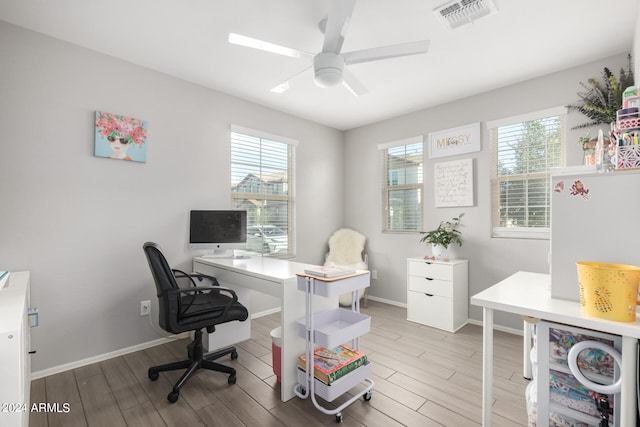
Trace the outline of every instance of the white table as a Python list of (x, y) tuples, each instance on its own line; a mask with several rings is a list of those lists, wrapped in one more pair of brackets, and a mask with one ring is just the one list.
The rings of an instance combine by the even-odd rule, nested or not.
[[(305, 341), (298, 336), (296, 320), (305, 318), (305, 293), (297, 290), (297, 282), (296, 273), (303, 273), (305, 268), (309, 268), (313, 265), (272, 258), (260, 257), (241, 259), (195, 257), (193, 261), (193, 272), (215, 276), (221, 285), (235, 290), (238, 295), (240, 302), (247, 307), (250, 313), (249, 319), (244, 322), (234, 322), (217, 326), (216, 330), (205, 344), (208, 350), (225, 347), (251, 338), (251, 316), (250, 299), (252, 290), (279, 298), (281, 302), (281, 325), (282, 329), (281, 356), (281, 400), (286, 401), (295, 396), (293, 389), (297, 382), (297, 357), (305, 352)], [(338, 306), (338, 298), (318, 298), (314, 303), (314, 312), (327, 310)]]
[(636, 421), (636, 374), (637, 340), (640, 336), (640, 318), (633, 322), (621, 322), (604, 320), (582, 314), (580, 303), (551, 298), (550, 276), (546, 274), (518, 272), (513, 275), (491, 287), (471, 297), (471, 303), (483, 307), (483, 393), (482, 410), (483, 426), (491, 427), (491, 417), (493, 378), (493, 311), (498, 310), (589, 329), (622, 336), (622, 380), (620, 418), (622, 426), (633, 426)]

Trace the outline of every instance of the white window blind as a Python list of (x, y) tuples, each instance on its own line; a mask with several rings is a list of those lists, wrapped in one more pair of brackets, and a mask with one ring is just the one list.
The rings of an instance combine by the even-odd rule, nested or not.
[(493, 161), (492, 198), (493, 237), (549, 238), (551, 198), (550, 187), (550, 168), (564, 165), (565, 129), (566, 108), (557, 108), (515, 118), (487, 123), (490, 130)]
[(382, 168), (383, 232), (415, 232), (421, 230), (423, 221), (423, 166), (424, 162), (422, 136), (379, 146), (382, 158)]
[(247, 210), (247, 249), (263, 255), (280, 256), (292, 256), (294, 252), (293, 244), (294, 240), (293, 215), (294, 194), (293, 189), (293, 173), (295, 141), (232, 125), (231, 138), (231, 186), (232, 208)]

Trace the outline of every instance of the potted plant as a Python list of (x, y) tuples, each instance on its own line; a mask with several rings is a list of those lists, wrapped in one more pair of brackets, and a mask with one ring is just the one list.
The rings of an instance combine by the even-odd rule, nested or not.
[(454, 218), (450, 221), (442, 221), (436, 229), (420, 233), (425, 235), (421, 238), (420, 242), (431, 244), (433, 256), (437, 259), (445, 259), (449, 258), (449, 247), (452, 243), (462, 247), (462, 237), (461, 233), (457, 228), (460, 224), (464, 213), (461, 213), (459, 216)]
[(631, 65), (631, 55), (628, 55), (628, 63), (627, 70), (621, 68), (620, 73), (618, 78), (611, 72), (609, 68), (605, 67), (602, 73), (602, 81), (592, 78), (588, 79), (586, 84), (582, 82), (580, 84), (585, 90), (577, 94), (580, 99), (580, 105), (569, 105), (569, 109), (575, 109), (587, 117), (589, 121), (574, 127), (573, 129), (585, 128), (603, 124), (609, 125), (616, 121), (616, 114), (618, 110), (622, 108), (622, 95), (625, 89), (634, 85), (634, 77)]

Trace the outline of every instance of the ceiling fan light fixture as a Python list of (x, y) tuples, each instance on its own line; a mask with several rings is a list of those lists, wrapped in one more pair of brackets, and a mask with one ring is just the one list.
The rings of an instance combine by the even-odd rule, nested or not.
[(343, 82), (344, 59), (341, 55), (331, 52), (322, 52), (314, 57), (314, 81), (318, 86), (323, 88), (337, 86)]

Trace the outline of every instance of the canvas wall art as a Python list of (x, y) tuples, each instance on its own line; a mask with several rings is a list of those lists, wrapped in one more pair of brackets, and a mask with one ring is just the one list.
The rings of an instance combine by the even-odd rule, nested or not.
[(128, 160), (140, 162), (146, 162), (146, 154), (147, 122), (144, 120), (101, 111), (96, 111), (95, 116), (95, 142), (94, 155), (98, 157), (104, 157), (123, 160)]

